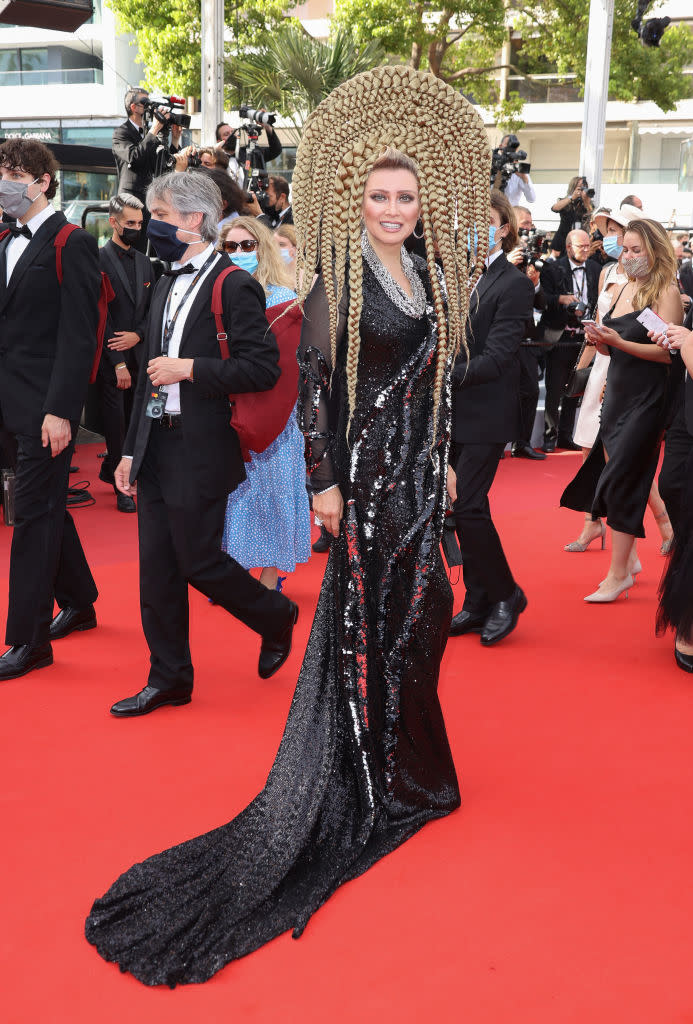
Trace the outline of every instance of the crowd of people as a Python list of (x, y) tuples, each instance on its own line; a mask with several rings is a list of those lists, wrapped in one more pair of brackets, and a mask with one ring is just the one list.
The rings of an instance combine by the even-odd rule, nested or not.
[[(671, 237), (632, 194), (617, 208), (594, 208), (587, 181), (578, 175), (554, 206), (561, 224), (539, 247), (531, 215), (533, 188), (528, 172), (488, 195), (489, 143), (478, 113), (448, 85), (402, 66), (360, 74), (326, 98), (306, 123), (293, 182), (270, 173), (262, 206), (240, 173), (244, 163), (228, 123), (219, 124), (213, 146), (181, 148), (172, 130), (172, 166), (157, 172), (159, 121), (144, 131), (142, 89), (126, 94), (127, 121), (113, 135), (120, 182), (108, 208), (112, 237), (99, 253), (94, 239), (53, 210), (57, 166), (48, 148), (31, 139), (0, 144), (0, 399), (5, 457), (17, 474), (5, 653), (0, 658), (0, 681), (16, 678), (53, 663), (52, 641), (95, 627), (97, 590), (65, 501), (72, 453), (90, 376), (102, 404), (107, 452), (102, 471), (123, 513), (137, 510), (141, 617), (151, 662), (145, 687), (110, 708), (122, 720), (191, 702), (194, 674), (188, 639), (188, 586), (193, 586), (259, 635), (258, 675), (269, 679), (289, 657), (299, 607), (282, 591), (287, 575), (310, 557), (311, 510), (322, 528), (315, 550), (330, 550), (315, 620), (280, 751), (263, 793), (225, 827), (134, 866), (92, 907), (86, 934), (102, 955), (149, 984), (200, 981), (289, 927), (296, 933), (342, 881), (354, 877), (429, 821), (458, 807), (459, 791), (436, 690), (446, 639), (475, 632), (485, 648), (504, 641), (517, 627), (528, 597), (513, 574), (491, 514), (489, 495), (503, 454), (540, 461), (563, 449), (583, 452), (581, 464), (559, 501), (584, 516), (582, 530), (565, 550), (577, 554), (611, 534), (608, 574), (584, 601), (611, 603), (634, 585), (648, 504), (669, 559), (655, 626), (675, 631), (675, 664), (693, 673), (693, 395), (693, 275), (686, 261), (688, 236)], [(446, 512), (460, 548), (465, 597), (455, 616), (440, 547)], [(397, 111), (401, 133), (376, 135), (364, 111)], [(540, 376), (546, 381), (542, 445), (533, 446)], [(430, 118), (438, 119), (435, 153), (430, 145)], [(266, 159), (281, 146), (270, 129)]]

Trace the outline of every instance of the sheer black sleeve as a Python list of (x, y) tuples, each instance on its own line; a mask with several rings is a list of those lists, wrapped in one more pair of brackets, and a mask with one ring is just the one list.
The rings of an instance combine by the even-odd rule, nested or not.
[[(298, 412), (298, 421), (305, 438), (305, 451), (310, 489), (314, 492), (323, 491), (340, 482), (335, 451), (335, 440), (339, 411), (335, 388), (331, 387), (333, 370), (329, 332), (329, 314), (327, 296), (322, 278), (319, 274), (304, 304), (304, 314), (298, 356), (300, 376)], [(345, 332), (347, 301), (345, 293), (340, 301), (337, 344), (338, 350)]]

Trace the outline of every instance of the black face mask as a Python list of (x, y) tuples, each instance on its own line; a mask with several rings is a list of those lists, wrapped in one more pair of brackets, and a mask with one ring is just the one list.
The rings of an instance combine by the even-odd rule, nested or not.
[(136, 244), (139, 239), (141, 232), (141, 228), (134, 228), (124, 227), (117, 231), (124, 245), (129, 246)]

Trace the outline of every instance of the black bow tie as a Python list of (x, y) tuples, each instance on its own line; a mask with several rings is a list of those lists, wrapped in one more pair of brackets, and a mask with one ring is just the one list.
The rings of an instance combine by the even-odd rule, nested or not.
[(14, 237), (22, 236), (31, 239), (32, 237), (32, 233), (27, 225), (10, 224), (8, 225), (11, 235)]
[(169, 276), (175, 278), (181, 275), (195, 273), (197, 273), (197, 269), (193, 264), (189, 263), (177, 269), (164, 270), (163, 272), (164, 276)]
[(135, 256), (135, 252), (131, 247), (130, 249), (120, 250), (119, 254), (121, 259), (129, 258), (134, 260)]

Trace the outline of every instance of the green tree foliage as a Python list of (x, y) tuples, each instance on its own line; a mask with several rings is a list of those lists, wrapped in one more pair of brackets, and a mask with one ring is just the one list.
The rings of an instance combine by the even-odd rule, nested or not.
[[(500, 49), (505, 39), (508, 15), (523, 37), (517, 60), (511, 64), (512, 71), (527, 74), (556, 71), (561, 75), (575, 74), (578, 87), (583, 89), (590, 0), (443, 0), (412, 2), (405, 0), (336, 0), (336, 21), (353, 28), (360, 39), (378, 38), (388, 52), (415, 67), (427, 68), (440, 77), (458, 85), (480, 102), (496, 102), (493, 73), (500, 65)], [(669, 26), (659, 48), (644, 48), (629, 25), (637, 9), (635, 0), (615, 0), (615, 12), (610, 85), (610, 97), (623, 100), (654, 100), (664, 111), (672, 109), (677, 101), (691, 94), (691, 78), (682, 73), (685, 66), (693, 63), (693, 34), (687, 26)], [(656, 15), (656, 4), (647, 14)]]
[(385, 55), (378, 39), (360, 43), (351, 29), (340, 26), (326, 43), (312, 38), (297, 22), (287, 21), (261, 43), (258, 47), (241, 58), (229, 61), (227, 65), (227, 78), (257, 104), (277, 111), (292, 120), (298, 130), (307, 115), (336, 87), (356, 74), (370, 69), (384, 62)]
[[(117, 16), (121, 28), (134, 34), (143, 69), (142, 82), (154, 90), (175, 94), (199, 96), (201, 88), (201, 0), (107, 0)], [(282, 20), (284, 3), (273, 0), (225, 0), (225, 23), (234, 38), (226, 42), (227, 56), (244, 51), (249, 45), (253, 45)]]

